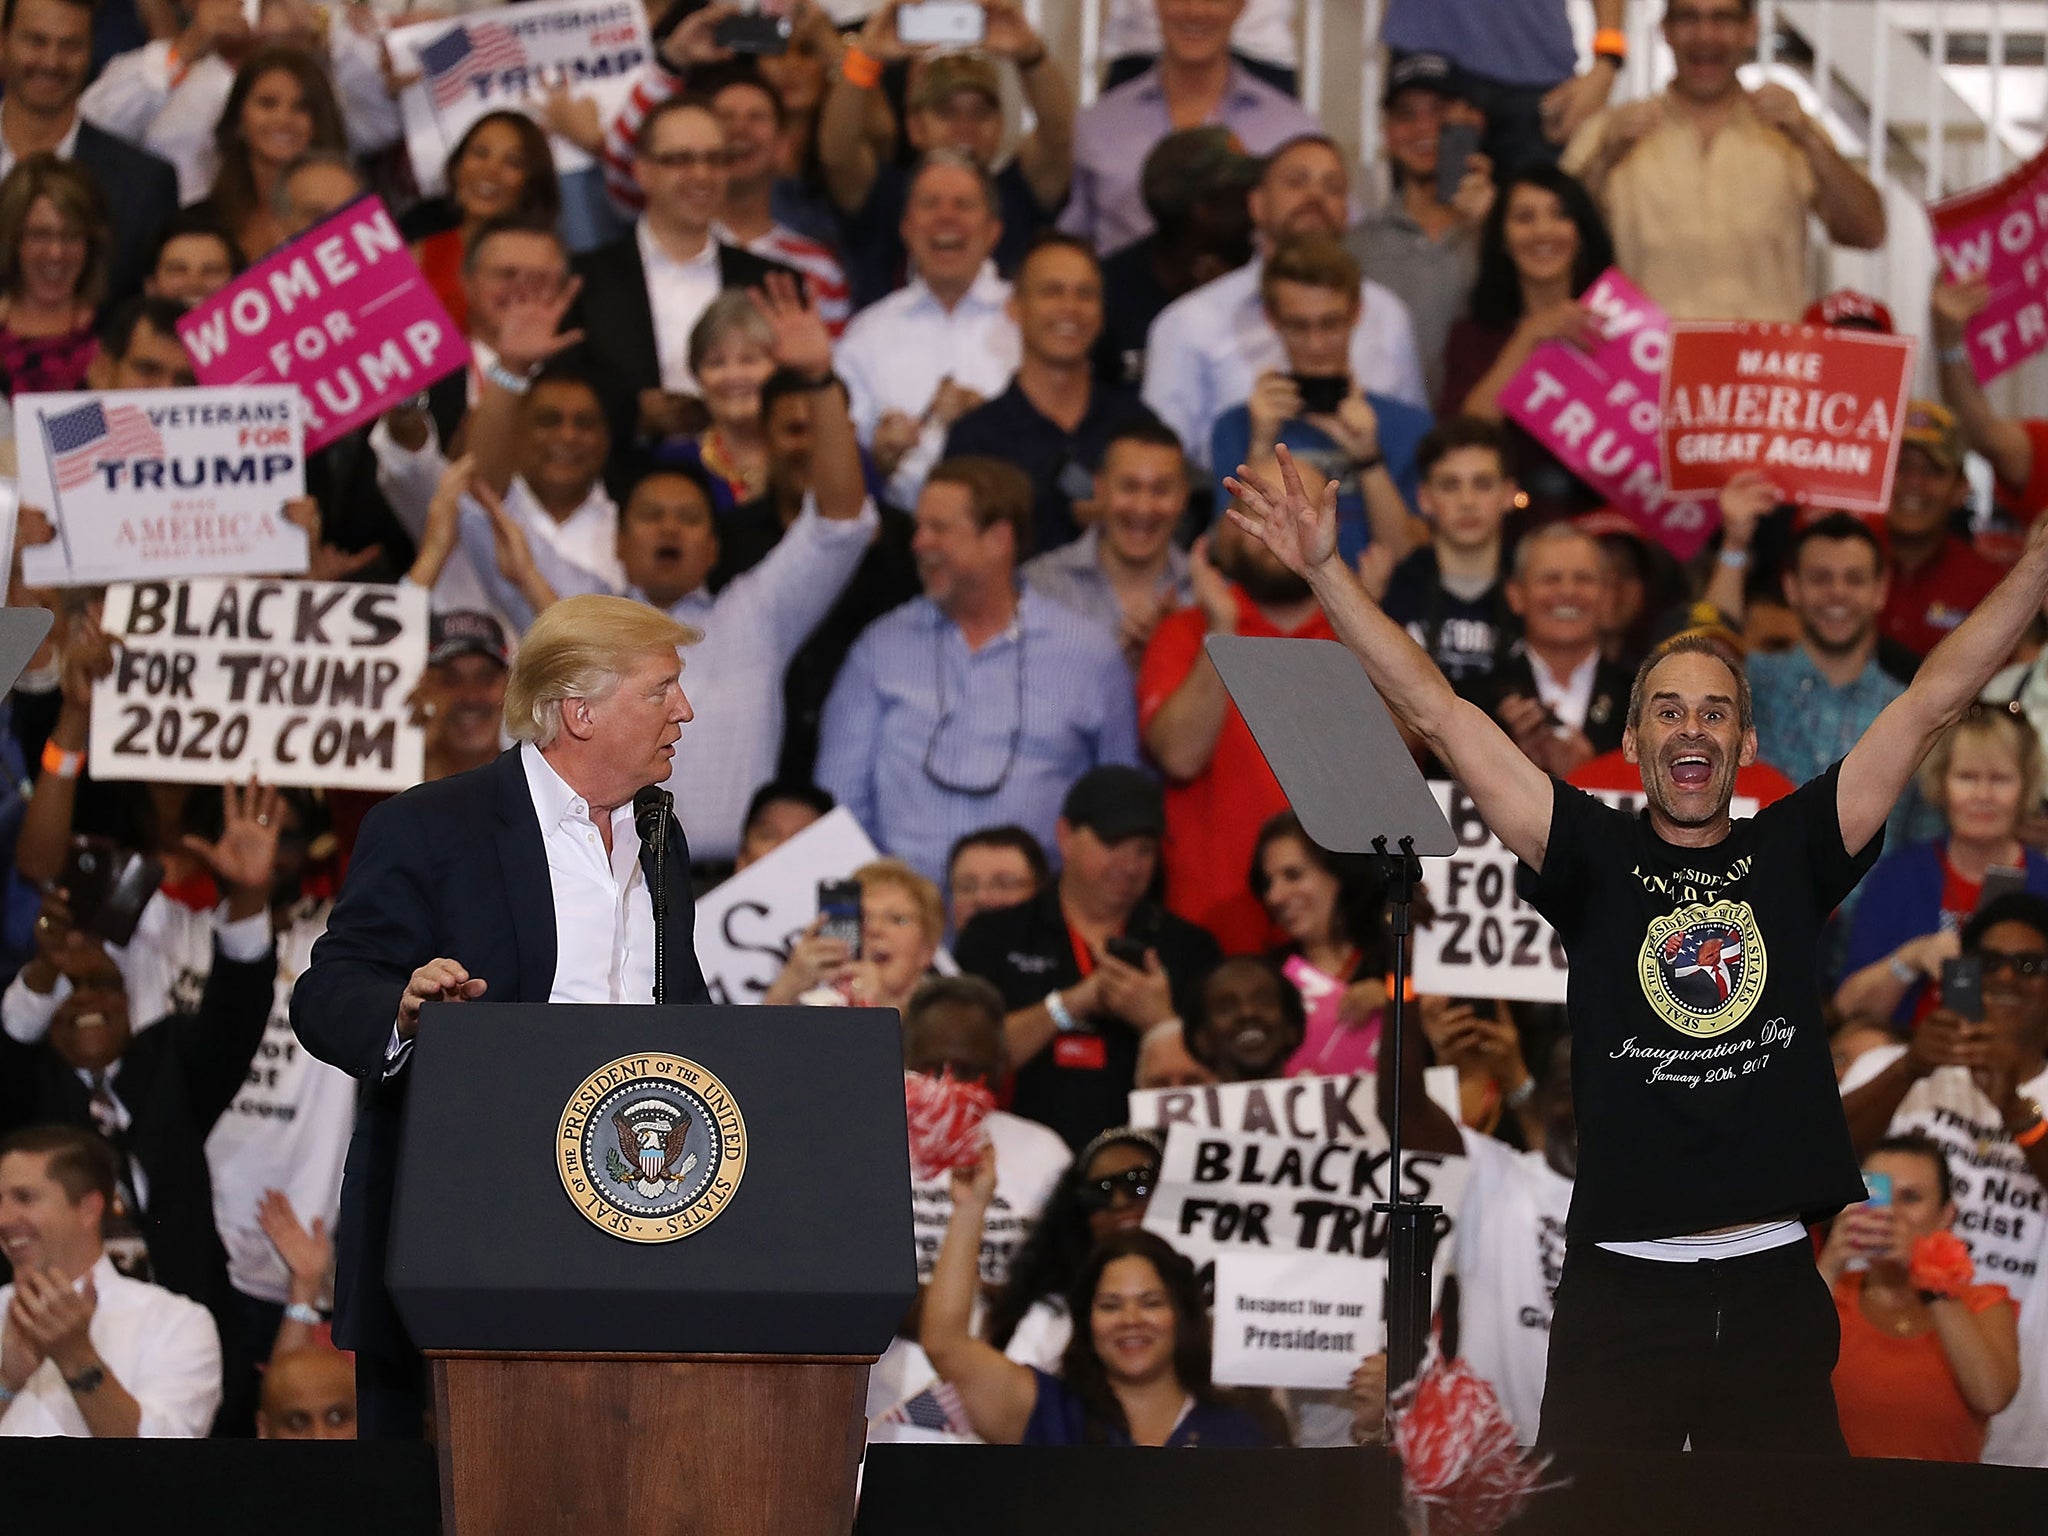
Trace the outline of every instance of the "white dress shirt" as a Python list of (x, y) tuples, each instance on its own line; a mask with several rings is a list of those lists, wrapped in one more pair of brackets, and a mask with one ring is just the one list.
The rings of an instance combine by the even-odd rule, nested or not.
[[(1207, 467), (1213, 426), (1224, 410), (1246, 401), (1259, 374), (1287, 368), (1285, 349), (1265, 314), (1259, 291), (1262, 257), (1254, 260), (1176, 300), (1158, 315), (1148, 334), (1143, 400), (1180, 438), (1191, 458)], [(1408, 309), (1393, 291), (1367, 278), (1361, 285), (1361, 312), (1350, 339), (1350, 375), (1362, 388), (1422, 407), (1429, 406)]]
[(643, 266), (663, 389), (672, 393), (696, 394), (698, 389), (688, 361), (689, 339), (693, 328), (720, 291), (722, 282), (717, 239), (708, 235), (699, 254), (683, 262), (671, 257), (656, 241), (644, 217), (635, 224), (637, 243)]
[[(84, 119), (75, 112), (70, 126), (52, 152), (59, 158), (68, 162), (75, 158), (80, 123)], [(11, 147), (6, 143), (4, 136), (0, 136), (0, 179), (13, 170), (18, 158)]]
[(905, 454), (887, 484), (891, 504), (913, 509), (925, 478), (943, 450), (947, 426), (925, 416), (943, 379), (991, 398), (1003, 392), (1017, 368), (1022, 350), (1017, 330), (1005, 311), (1011, 288), (988, 262), (957, 304), (948, 311), (922, 279), (916, 279), (855, 315), (836, 351), (835, 368), (849, 390), (851, 416), (862, 446), (871, 446), (876, 425), (884, 412), (899, 411), (924, 422), (919, 441)]
[(609, 856), (590, 816), (590, 804), (565, 781), (530, 742), (520, 748), (520, 757), (539, 822), (549, 870), (556, 937), (556, 967), (549, 998), (550, 1003), (651, 1003), (654, 978), (654, 930), (651, 898), (639, 860), (640, 842), (630, 801), (611, 811), (612, 846)]
[(1545, 663), (1532, 651), (1528, 657), (1540, 702), (1550, 710), (1565, 727), (1582, 731), (1591, 704), (1599, 656), (1597, 647), (1565, 677), (1554, 676)]
[[(205, 1307), (165, 1289), (121, 1275), (103, 1254), (90, 1271), (98, 1302), (88, 1328), (89, 1337), (107, 1372), (136, 1400), (141, 1410), (137, 1435), (142, 1438), (200, 1438), (206, 1436), (222, 1398), (221, 1350), (216, 1325)], [(54, 1361), (44, 1360), (0, 1416), (0, 1436), (91, 1438), (91, 1430)], [(11, 1302), (15, 1286), (0, 1287), (0, 1316)]]

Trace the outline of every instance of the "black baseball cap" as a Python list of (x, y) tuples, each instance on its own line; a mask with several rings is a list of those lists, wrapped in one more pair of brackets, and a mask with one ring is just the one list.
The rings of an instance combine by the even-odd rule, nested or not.
[(1091, 829), (1104, 843), (1114, 843), (1133, 836), (1163, 836), (1165, 830), (1163, 796), (1158, 784), (1144, 772), (1128, 766), (1106, 765), (1090, 770), (1071, 786), (1061, 807), (1061, 815), (1072, 827)]
[(1448, 99), (1465, 100), (1469, 93), (1457, 65), (1444, 55), (1430, 52), (1404, 54), (1389, 68), (1382, 100), (1383, 107), (1390, 106), (1399, 94), (1410, 89), (1424, 89)]
[(443, 665), (465, 655), (482, 655), (509, 669), (511, 650), (503, 625), (492, 614), (471, 610), (457, 610), (431, 615), (428, 665)]

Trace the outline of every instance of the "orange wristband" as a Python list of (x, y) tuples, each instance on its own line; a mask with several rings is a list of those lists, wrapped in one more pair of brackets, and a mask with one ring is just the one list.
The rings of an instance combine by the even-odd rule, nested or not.
[(866, 53), (856, 45), (849, 45), (844, 51), (841, 63), (841, 74), (846, 81), (861, 90), (872, 90), (880, 84), (883, 74), (883, 65), (881, 61)]
[(1628, 41), (1626, 33), (1621, 29), (1607, 28), (1597, 30), (1593, 38), (1591, 52), (1595, 58), (1610, 57), (1618, 61), (1625, 60), (1628, 52)]
[(2015, 1145), (2023, 1149), (2031, 1148), (2048, 1136), (2048, 1117), (2037, 1118), (2030, 1127), (2014, 1136)]
[(45, 744), (41, 757), (41, 766), (44, 771), (60, 779), (73, 780), (80, 776), (86, 761), (86, 753), (82, 751), (69, 751), (58, 746), (53, 739), (48, 739)]

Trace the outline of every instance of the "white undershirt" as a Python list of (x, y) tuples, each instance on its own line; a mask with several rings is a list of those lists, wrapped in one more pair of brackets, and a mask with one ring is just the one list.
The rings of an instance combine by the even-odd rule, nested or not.
[(1539, 699), (1567, 728), (1581, 730), (1591, 705), (1599, 654), (1597, 647), (1564, 679), (1555, 678), (1545, 664), (1532, 650), (1528, 656)]
[(1660, 1262), (1682, 1263), (1737, 1258), (1768, 1251), (1807, 1239), (1807, 1229), (1798, 1221), (1757, 1223), (1720, 1233), (1701, 1234), (1635, 1242), (1600, 1242), (1597, 1247), (1623, 1256)]

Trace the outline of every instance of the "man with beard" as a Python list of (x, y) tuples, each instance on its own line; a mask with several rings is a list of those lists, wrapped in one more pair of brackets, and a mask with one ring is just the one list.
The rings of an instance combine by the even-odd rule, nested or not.
[(1208, 634), (1335, 639), (1307, 584), (1233, 523), (1225, 522), (1195, 548), (1189, 566), (1196, 602), (1159, 622), (1139, 671), (1139, 720), (1145, 746), (1166, 780), (1166, 833), (1163, 850), (1168, 910), (1214, 933), (1228, 954), (1261, 953), (1271, 944), (1271, 922), (1245, 881), (1260, 827), (1289, 803), (1203, 647)]
[(1789, 88), (1773, 83), (1745, 91), (1736, 70), (1754, 54), (1759, 34), (1754, 0), (1667, 0), (1662, 29), (1677, 66), (1664, 93), (1602, 113), (1573, 135), (1562, 165), (1585, 182), (1609, 222), (1619, 266), (1673, 318), (1799, 322), (1808, 301), (1808, 214), (1817, 214), (1830, 239), (1852, 248), (1875, 249), (1885, 241), (1886, 221), (1882, 197), (1868, 179), (1839, 155), (1821, 124), (1806, 114)]
[[(1941, 645), (1838, 765), (1750, 819), (1729, 817), (1736, 770), (1759, 754), (1746, 678), (1707, 637), (1681, 635), (1652, 653), (1635, 675), (1622, 751), (1641, 768), (1646, 809), (1631, 817), (1543, 773), (1481, 709), (1459, 698), (1423, 650), (1380, 609), (1336, 554), (1335, 488), (1308, 489), (1283, 448), (1277, 479), (1242, 470), (1231, 515), (1305, 581), (1392, 710), (1452, 769), (1491, 828), (1520, 860), (1516, 892), (1551, 923), (1568, 952), (1575, 1101), (1586, 1106), (1542, 1416), (1541, 1441), (1559, 1448), (1845, 1453), (1830, 1382), (1839, 1336), (1834, 1304), (1815, 1267), (1804, 1227), (1864, 1198), (1820, 1015), (1816, 952), (1824, 920), (1880, 853), (1886, 816), (1932, 744), (1967, 708), (2048, 595), (2048, 533), (2038, 527), (2012, 572)], [(1674, 978), (1715, 937), (1731, 985), (1713, 1004), (1680, 994)]]
[(1884, 519), (1891, 555), (1891, 570), (1879, 624), (1882, 635), (1922, 658), (1996, 586), (2001, 569), (1979, 553), (1968, 538), (1952, 529), (1952, 520), (1969, 496), (1964, 439), (1951, 411), (1931, 401), (1912, 401), (1906, 412), (1892, 498)]

